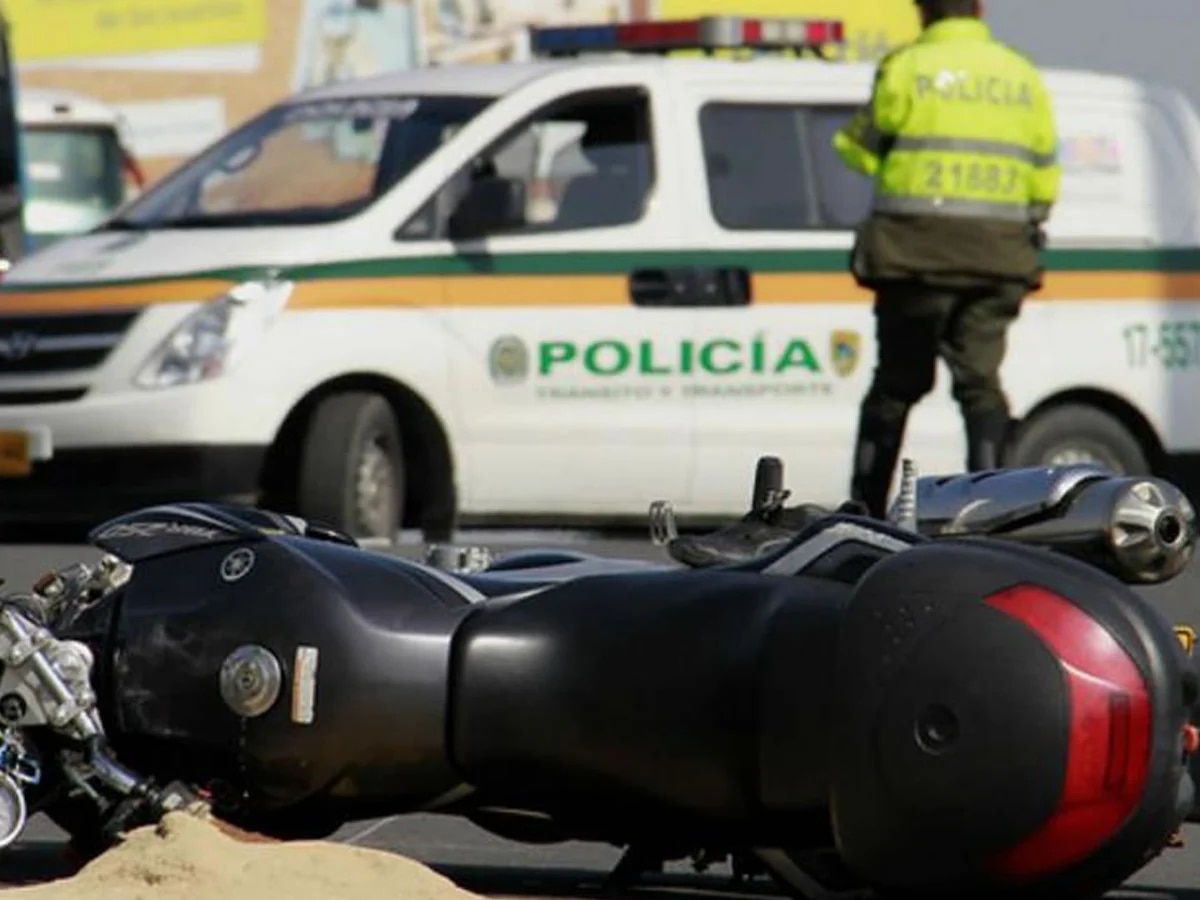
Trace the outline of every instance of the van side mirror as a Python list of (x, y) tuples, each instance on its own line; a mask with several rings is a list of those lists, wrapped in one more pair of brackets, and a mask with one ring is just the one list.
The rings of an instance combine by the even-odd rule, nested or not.
[(459, 240), (477, 238), (523, 226), (525, 222), (526, 194), (525, 185), (522, 181), (494, 176), (486, 176), (473, 181), (449, 218), (448, 225), (448, 237), (452, 240)]

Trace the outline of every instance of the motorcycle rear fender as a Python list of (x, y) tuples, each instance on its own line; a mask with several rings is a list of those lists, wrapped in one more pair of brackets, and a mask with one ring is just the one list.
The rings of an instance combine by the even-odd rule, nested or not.
[[(1126, 586), (1084, 564), (1038, 548), (982, 539), (943, 539), (882, 562), (860, 583), (844, 623), (835, 710), (831, 807), (838, 829), (838, 842), (849, 865), (876, 888), (916, 892), (927, 897), (1058, 897), (1084, 889), (1100, 895), (1140, 868), (1179, 823), (1190, 786), (1185, 763), (1184, 734), (1196, 685), (1173, 628), (1150, 603)], [(1073, 605), (1116, 646), (1147, 697), (1148, 721), (1133, 737), (1148, 748), (1144, 785), (1126, 820), (1113, 822), (1105, 840), (1082, 856), (1030, 877), (1007, 872), (1003, 859), (1058, 815), (1067, 741), (1074, 733), (1066, 715), (1073, 702), (1065, 692), (1067, 670), (1036, 631), (988, 601), (1029, 584)], [(937, 705), (974, 714), (974, 725), (962, 720), (956, 728), (965, 738), (957, 754), (921, 755), (917, 738), (923, 716)], [(920, 787), (919, 802), (907, 794)]]

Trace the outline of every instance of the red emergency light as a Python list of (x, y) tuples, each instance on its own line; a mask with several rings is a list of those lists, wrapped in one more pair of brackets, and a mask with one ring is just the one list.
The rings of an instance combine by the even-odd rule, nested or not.
[(749, 18), (726, 16), (710, 16), (695, 19), (657, 21), (596, 25), (531, 28), (530, 44), (532, 52), (539, 56), (570, 56), (586, 53), (661, 53), (684, 50), (716, 51), (721, 50), (788, 50), (815, 49), (844, 42), (844, 22), (834, 19), (780, 18)]

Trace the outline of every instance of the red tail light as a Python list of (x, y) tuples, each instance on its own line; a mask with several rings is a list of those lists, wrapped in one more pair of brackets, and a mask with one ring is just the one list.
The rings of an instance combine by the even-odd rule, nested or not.
[(1031, 627), (1058, 657), (1068, 685), (1070, 736), (1064, 788), (1056, 810), (1039, 830), (992, 860), (995, 871), (1008, 877), (1023, 879), (1056, 872), (1092, 853), (1116, 833), (1138, 804), (1148, 775), (1151, 746), (1151, 708), (1146, 685), (1132, 660), (1103, 626), (1061, 596), (1040, 587), (1022, 585), (989, 597), (986, 603)]

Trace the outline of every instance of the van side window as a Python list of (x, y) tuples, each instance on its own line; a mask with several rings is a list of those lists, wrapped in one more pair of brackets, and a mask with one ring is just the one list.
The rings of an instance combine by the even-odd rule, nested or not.
[(831, 146), (833, 134), (854, 114), (854, 107), (717, 102), (704, 105), (699, 115), (710, 203), (715, 221), (727, 230), (774, 230), (853, 229), (870, 210), (872, 187), (871, 180), (844, 167)]
[(642, 218), (654, 179), (649, 99), (643, 90), (599, 90), (558, 101), (518, 127), (450, 179), (398, 233), (398, 238), (412, 240), (446, 239), (465, 240), (494, 236), (542, 233), (633, 224)]

